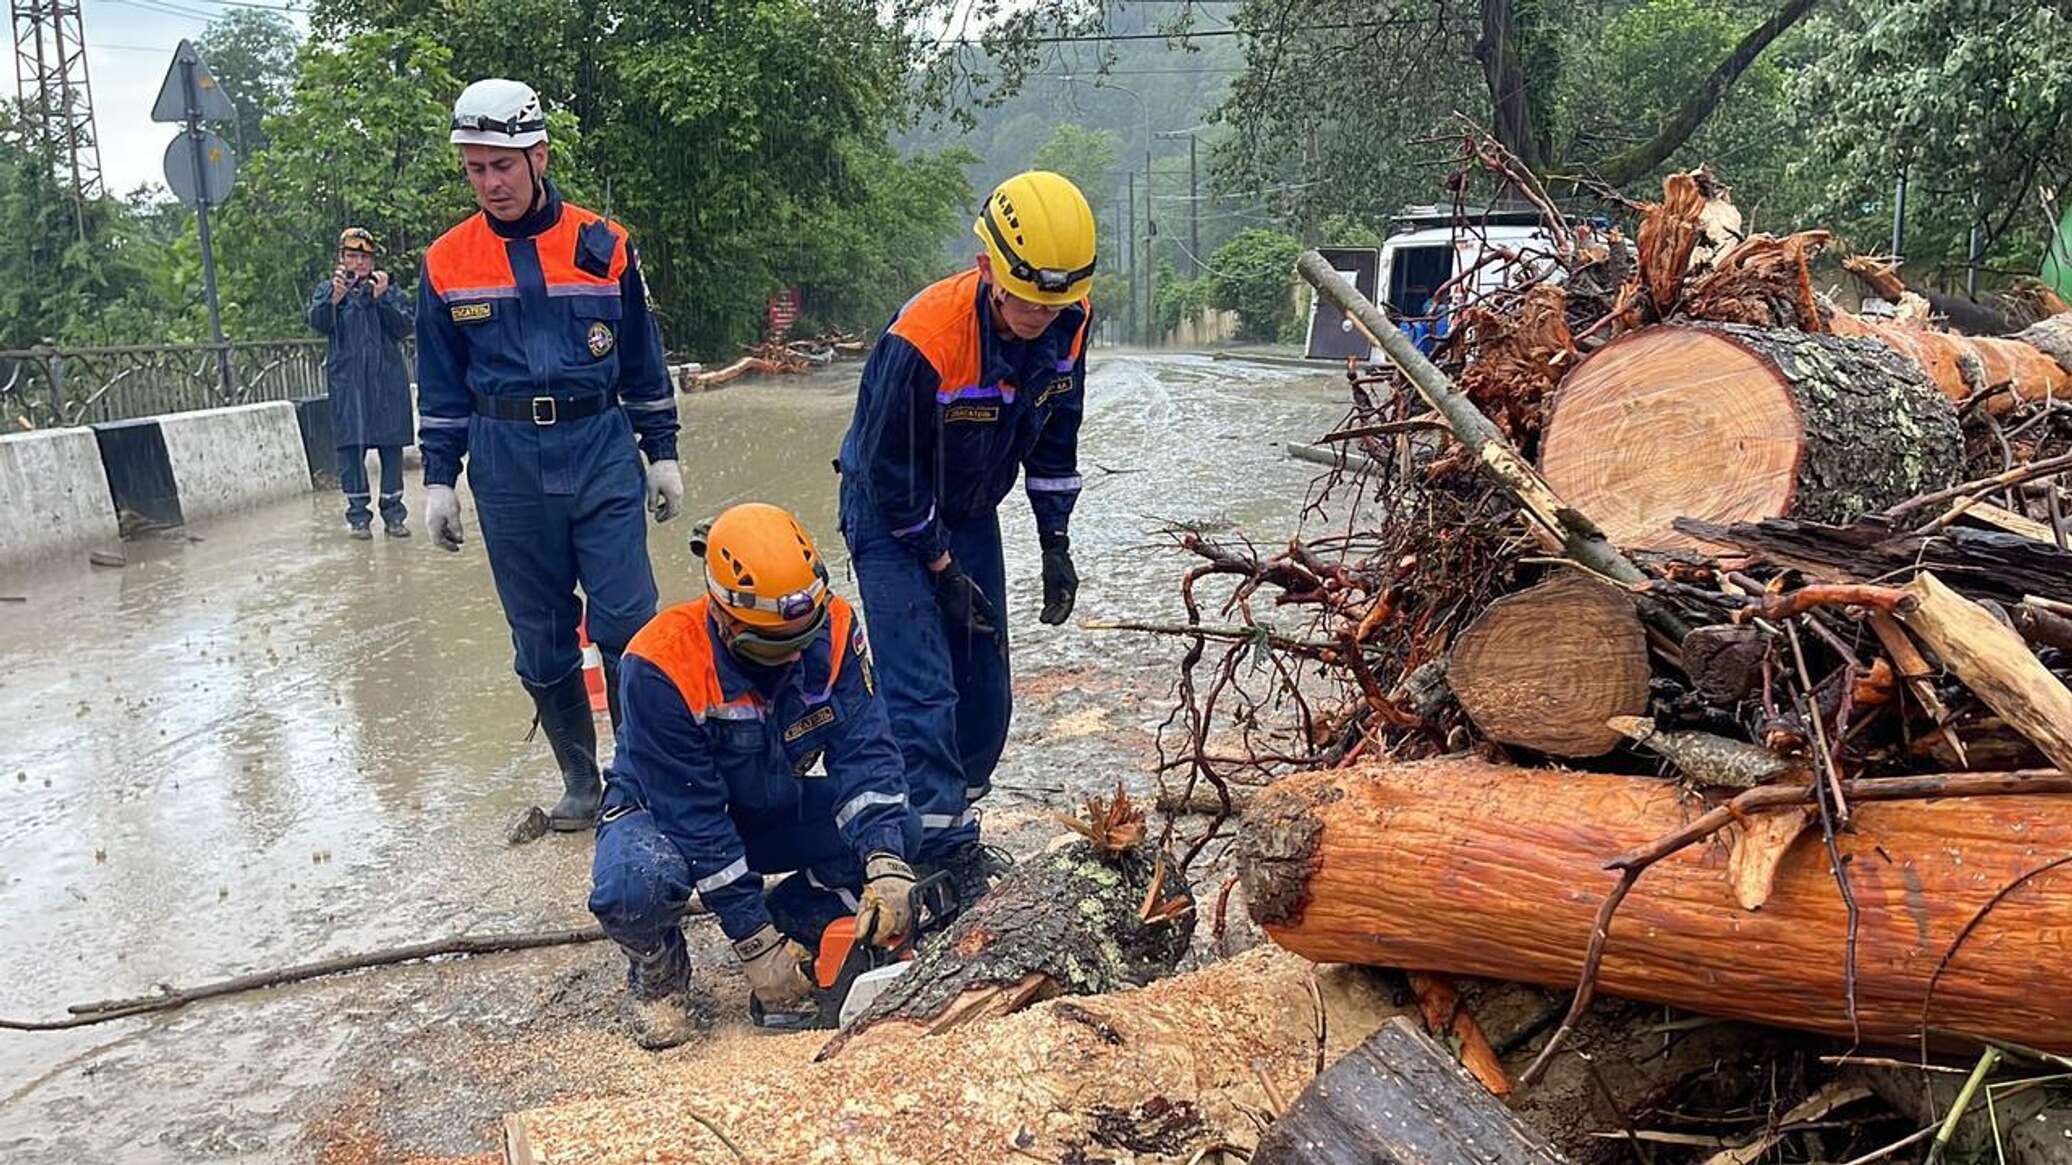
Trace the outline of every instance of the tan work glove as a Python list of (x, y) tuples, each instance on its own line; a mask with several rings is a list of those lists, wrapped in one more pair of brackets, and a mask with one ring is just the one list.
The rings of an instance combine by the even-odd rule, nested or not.
[(909, 934), (915, 920), (910, 893), (917, 879), (908, 864), (891, 853), (881, 851), (870, 855), (865, 864), (866, 881), (856, 920), (856, 934), (859, 939), (889, 949)]
[(753, 995), (766, 1008), (776, 1010), (795, 1010), (810, 995), (811, 985), (803, 966), (811, 956), (803, 946), (782, 936), (772, 924), (766, 923), (757, 933), (734, 944), (735, 951), (742, 964)]

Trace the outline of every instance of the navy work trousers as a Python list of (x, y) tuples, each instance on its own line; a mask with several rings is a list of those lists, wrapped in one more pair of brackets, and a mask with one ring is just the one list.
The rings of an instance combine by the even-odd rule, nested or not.
[[(582, 665), (576, 629), (587, 611), (589, 635), (607, 657), (619, 656), (634, 634), (655, 614), (658, 597), (646, 544), (645, 487), (640, 462), (629, 442), (616, 456), (598, 458), (569, 493), (548, 493), (535, 489), (498, 490), (495, 475), (481, 473), (484, 459), (478, 458), (469, 475), (495, 586), (512, 632), (517, 675), (532, 688), (549, 687)], [(585, 599), (576, 598), (579, 583)]]
[(906, 545), (897, 540), (852, 474), (843, 475), (840, 521), (852, 560), (882, 694), (905, 767), (911, 804), (919, 815), (923, 838), (918, 860), (933, 862), (980, 835), (976, 803), (987, 794), (1007, 737), (1012, 710), (1003, 555), (996, 510), (943, 522), (952, 559), (976, 583), (999, 614), (999, 634), (987, 637), (948, 627), (936, 602), (930, 572)]
[[(659, 830), (649, 810), (630, 807), (606, 814), (597, 836), (589, 908), (607, 935), (630, 955), (629, 985), (642, 994), (659, 996), (682, 986), (689, 962), (680, 923), (695, 888), (688, 864), (675, 844)], [(768, 891), (764, 900), (772, 921), (785, 935), (816, 952), (824, 929), (838, 918), (855, 913), (863, 878), (863, 868), (847, 850), (823, 848), (824, 860), (790, 874)], [(788, 872), (751, 860), (751, 868), (763, 875)], [(791, 848), (796, 838), (772, 838), (773, 849)], [(754, 839), (746, 839), (752, 860), (760, 848)], [(828, 837), (834, 836), (831, 819), (826, 826)]]
[(365, 527), (371, 523), (369, 482), (366, 474), (365, 459), (369, 448), (378, 448), (380, 464), (380, 514), (385, 524), (401, 524), (407, 518), (407, 510), (403, 502), (403, 452), (400, 446), (345, 446), (338, 449), (338, 470), (341, 487), (346, 499), (347, 522), (354, 527)]

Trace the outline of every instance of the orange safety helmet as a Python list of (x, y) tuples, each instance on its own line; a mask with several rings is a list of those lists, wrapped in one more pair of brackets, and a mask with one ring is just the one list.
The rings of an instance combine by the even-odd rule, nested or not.
[(828, 570), (811, 537), (791, 512), (767, 503), (744, 503), (730, 508), (714, 519), (702, 540), (708, 593), (714, 602), (737, 621), (755, 630), (793, 639), (816, 632), (826, 616), (830, 592)]

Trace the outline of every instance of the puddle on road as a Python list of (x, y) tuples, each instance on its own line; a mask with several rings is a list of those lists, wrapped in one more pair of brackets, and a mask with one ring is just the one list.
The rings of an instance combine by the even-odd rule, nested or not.
[[(523, 742), (532, 710), (510, 669), (510, 646), (477, 537), (457, 557), (436, 552), (424, 536), (412, 481), (413, 540), (347, 541), (335, 494), (314, 495), (130, 544), (128, 568), (34, 576), (8, 585), (29, 600), (0, 610), (0, 874), (0, 1016), (53, 1017), (70, 1004), (440, 936), (587, 923), (588, 838), (564, 836), (506, 849), (506, 823), (558, 787), (544, 744)], [(506, 1087), (438, 1087), (472, 1066), (441, 1052), (545, 1023), (612, 1029), (612, 953), (595, 947), (318, 983), (65, 1034), (0, 1034), (0, 1158), (12, 1163), (314, 1160), (301, 1129), (340, 1105), (348, 1081), (372, 1082), (387, 1126), (440, 1151), (482, 1151), (501, 1106), (547, 1099), (562, 1085), (536, 1075)], [(1343, 386), (1331, 375), (1178, 356), (1097, 356), (1090, 381), (1073, 549), (1083, 578), (1076, 619), (1179, 619), (1178, 557), (1156, 533), (1168, 522), (1249, 529), (1273, 540), (1291, 530), (1313, 468), (1284, 459), (1281, 442), (1312, 437), (1338, 419)], [(1170, 642), (1038, 625), (1040, 581), (1033, 524), (1018, 493), (1003, 506), (1019, 709), (992, 805), (1005, 840), (1029, 846), (1051, 833), (1046, 812), (1123, 780), (1139, 791), (1179, 650)], [(852, 407), (855, 366), (808, 378), (757, 381), (681, 400), (687, 505), (693, 517), (751, 498), (794, 507), (834, 560), (837, 587), (853, 595), (836, 528), (832, 458)], [(650, 529), (663, 602), (691, 599), (699, 590), (682, 520)], [(730, 974), (717, 954), (700, 953), (720, 983)]]

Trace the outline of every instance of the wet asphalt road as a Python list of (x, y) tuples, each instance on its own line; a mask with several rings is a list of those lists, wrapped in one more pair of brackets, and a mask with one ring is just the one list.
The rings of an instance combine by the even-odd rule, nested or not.
[[(558, 786), (543, 743), (524, 741), (531, 706), (510, 670), (510, 646), (478, 539), (454, 557), (429, 546), (413, 473), (410, 541), (347, 541), (336, 494), (317, 494), (129, 544), (126, 569), (67, 568), (5, 581), (28, 602), (0, 605), (0, 1016), (48, 1019), (69, 1004), (458, 933), (583, 924), (589, 839), (556, 836), (516, 850), (504, 845), (507, 823)], [(0, 1162), (317, 1161), (348, 1080), (371, 1083), (385, 1106), (409, 1106), (384, 1081), (467, 1076), (474, 1066), (440, 1062), (442, 1027), (491, 1033), (556, 1011), (554, 976), (610, 966), (598, 949), (585, 956), (519, 956), (324, 982), (66, 1033), (0, 1033)], [(1179, 559), (1155, 534), (1167, 521), (1238, 527), (1273, 542), (1291, 531), (1314, 467), (1285, 460), (1281, 442), (1310, 439), (1340, 416), (1343, 385), (1330, 374), (1182, 356), (1095, 354), (1080, 460), (1087, 482), (1072, 533), (1083, 584), (1076, 618), (1177, 619)], [(996, 836), (1034, 835), (1048, 811), (1121, 778), (1143, 788), (1152, 732), (1167, 711), (1175, 643), (1037, 625), (1040, 590), (1033, 527), (1018, 491), (1003, 508), (1018, 697), (1016, 724), (991, 805)], [(690, 514), (756, 498), (796, 508), (836, 565), (837, 587), (853, 595), (835, 526), (832, 457), (853, 402), (854, 365), (806, 378), (756, 382), (681, 401)], [(454, 1083), (455, 1102), (389, 1124), (452, 1147), (482, 1149), (499, 1109), (556, 1087), (536, 1080), (512, 1094)], [(697, 594), (683, 519), (650, 530), (664, 604)], [(561, 1018), (590, 1024), (593, 1001)]]

